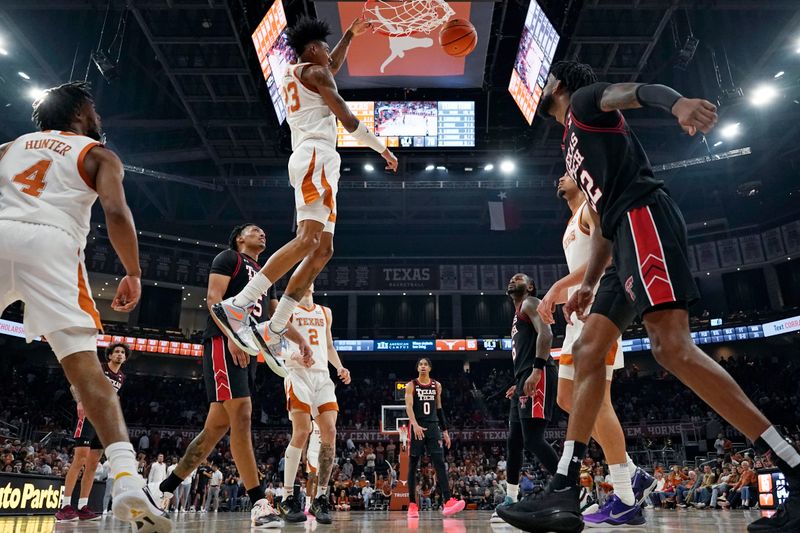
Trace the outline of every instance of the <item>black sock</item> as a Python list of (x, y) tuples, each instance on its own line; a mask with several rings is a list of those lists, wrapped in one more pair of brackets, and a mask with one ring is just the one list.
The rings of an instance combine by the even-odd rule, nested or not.
[(159, 488), (162, 492), (174, 493), (177, 487), (184, 481), (173, 472), (164, 480), (160, 483)]
[(265, 492), (259, 485), (253, 488), (246, 491), (250, 499), (252, 504), (254, 504), (260, 500), (266, 498)]

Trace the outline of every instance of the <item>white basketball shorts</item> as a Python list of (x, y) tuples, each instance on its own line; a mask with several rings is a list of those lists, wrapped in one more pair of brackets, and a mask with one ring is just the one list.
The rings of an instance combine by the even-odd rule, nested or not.
[[(584, 323), (573, 316), (573, 325), (567, 324), (566, 329), (565, 337), (559, 358), (559, 370), (558, 375), (559, 379), (574, 380), (574, 372), (572, 348), (574, 343), (579, 337), (584, 325)], [(612, 380), (614, 370), (619, 369), (624, 367), (624, 359), (620, 337), (612, 346), (610, 352), (605, 356), (606, 366), (606, 380)]]
[(322, 412), (339, 410), (335, 392), (335, 386), (327, 371), (320, 371), (289, 368), (288, 376), (284, 378), (284, 383), (288, 412), (298, 410), (307, 413), (316, 418)]
[(311, 140), (302, 143), (290, 156), (288, 168), (291, 185), (294, 189), (298, 224), (305, 220), (313, 220), (323, 224), (325, 232), (334, 233), (337, 213), (336, 199), (340, 174), (341, 159), (334, 147), (324, 143)]

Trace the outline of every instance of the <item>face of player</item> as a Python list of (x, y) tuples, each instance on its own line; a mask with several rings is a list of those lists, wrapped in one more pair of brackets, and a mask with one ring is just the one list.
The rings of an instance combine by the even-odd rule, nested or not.
[(257, 226), (249, 226), (244, 229), (240, 236), (241, 241), (240, 244), (245, 249), (254, 249), (259, 250), (259, 253), (264, 251), (266, 248), (266, 235), (264, 231)]
[(427, 360), (423, 359), (418, 362), (417, 367), (418, 372), (420, 376), (427, 376), (429, 373), (431, 369), (430, 363)]
[(77, 118), (81, 124), (84, 134), (89, 137), (97, 141), (101, 141), (103, 137), (101, 119), (95, 108), (94, 102), (90, 101), (85, 101), (79, 109), (79, 112)]
[(527, 282), (527, 277), (523, 274), (519, 273), (514, 275), (509, 282), (507, 289), (507, 294), (510, 296), (519, 296), (523, 295), (527, 292), (532, 289)]
[(117, 365), (121, 365), (125, 362), (126, 358), (126, 353), (125, 349), (121, 346), (116, 346), (109, 357), (110, 361)]
[(570, 200), (575, 194), (579, 194), (580, 190), (575, 182), (568, 174), (565, 174), (559, 178), (557, 186), (557, 196), (563, 199)]
[(314, 64), (322, 66), (330, 66), (331, 61), (329, 45), (323, 41), (316, 41), (308, 45), (304, 54), (303, 53), (303, 58)]

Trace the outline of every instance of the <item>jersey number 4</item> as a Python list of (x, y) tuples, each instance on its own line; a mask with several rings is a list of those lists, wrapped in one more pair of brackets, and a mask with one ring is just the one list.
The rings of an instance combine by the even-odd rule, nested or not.
[(299, 96), (297, 84), (294, 82), (290, 82), (282, 89), (284, 101), (290, 112), (297, 112), (300, 108)]
[(34, 197), (40, 197), (46, 186), (45, 176), (52, 162), (51, 160), (40, 160), (40, 161), (23, 171), (17, 174), (13, 178), (13, 182), (23, 185), (19, 189), (24, 193)]

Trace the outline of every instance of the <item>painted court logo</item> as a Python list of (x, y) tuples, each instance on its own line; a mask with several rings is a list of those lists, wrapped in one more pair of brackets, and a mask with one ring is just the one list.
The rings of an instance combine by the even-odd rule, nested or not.
[(627, 293), (631, 300), (631, 301), (635, 301), (636, 299), (635, 295), (632, 289), (633, 283), (633, 276), (629, 276), (631, 277), (628, 277), (625, 283), (625, 289)]

